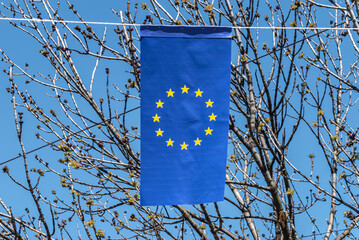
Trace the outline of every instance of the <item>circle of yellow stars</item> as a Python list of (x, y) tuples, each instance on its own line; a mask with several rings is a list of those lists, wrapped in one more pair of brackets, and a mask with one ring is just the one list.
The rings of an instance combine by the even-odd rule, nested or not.
[[(167, 94), (167, 98), (171, 98), (170, 97), (174, 98), (175, 90), (174, 92), (171, 88), (166, 92)], [(181, 148), (181, 150), (188, 150), (189, 143), (186, 143), (185, 141), (181, 144), (179, 144)], [(189, 92), (187, 92), (191, 89), (185, 85), (181, 88), (182, 92), (181, 94), (189, 94)], [(169, 139), (165, 141), (167, 145), (167, 147), (173, 147), (175, 140), (174, 142), (171, 138), (167, 138)], [(155, 104), (156, 104), (156, 108), (161, 108), (163, 109), (164, 102), (162, 102), (160, 98)], [(155, 131), (157, 137), (163, 137), (163, 135), (164, 131), (159, 128)], [(152, 117), (154, 123), (156, 122), (160, 122), (161, 117), (160, 115), (159, 117), (157, 113)], [(201, 144), (202, 140), (197, 137), (197, 139), (193, 140), (194, 144), (194, 146), (201, 146)], [(194, 93), (196, 94), (196, 99), (197, 97), (201, 98), (203, 93), (203, 91), (202, 91), (198, 88)], [(212, 114), (208, 116), (209, 118), (209, 122), (214, 121), (216, 121), (217, 114), (216, 116), (212, 111)], [(206, 108), (213, 108), (213, 106), (214, 102), (209, 99), (206, 103)], [(208, 128), (203, 131), (205, 131), (205, 135), (212, 135), (212, 131), (214, 130), (209, 127)]]

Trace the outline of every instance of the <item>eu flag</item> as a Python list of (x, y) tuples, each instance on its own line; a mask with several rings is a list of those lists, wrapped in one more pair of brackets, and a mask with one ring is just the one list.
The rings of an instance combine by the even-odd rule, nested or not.
[(141, 169), (140, 200), (142, 206), (163, 205), (197, 204), (224, 200), (224, 195), (228, 133), (230, 81), (231, 27), (194, 27), (172, 26), (141, 26)]

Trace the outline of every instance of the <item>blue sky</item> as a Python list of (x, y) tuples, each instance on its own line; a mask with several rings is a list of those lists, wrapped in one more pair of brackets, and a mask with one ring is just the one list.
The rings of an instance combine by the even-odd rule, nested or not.
[[(14, 28), (6, 21), (0, 21), (0, 30), (1, 34), (0, 41), (0, 48), (20, 66), (24, 66), (26, 62), (30, 64), (30, 70), (35, 74), (47, 68), (51, 74), (51, 68), (47, 61), (43, 58), (39, 52), (41, 45), (19, 30)], [(20, 149), (16, 134), (11, 99), (11, 95), (7, 93), (6, 88), (9, 87), (8, 76), (2, 73), (0, 75), (0, 100), (2, 104), (0, 106), (1, 116), (0, 121), (2, 134), (3, 136), (0, 140), (0, 148), (2, 152), (0, 162), (4, 161), (20, 154)], [(118, 22), (119, 18), (112, 12), (112, 8), (118, 11), (124, 9), (124, 5), (126, 1), (118, 1), (102, 1), (99, 5), (99, 1), (77, 1), (75, 5), (82, 17), (88, 21), (109, 22)], [(0, 197), (11, 206), (16, 216), (21, 216), (25, 214), (24, 208), (33, 206), (30, 194), (14, 184), (1, 170), (0, 179)], [(36, 127), (37, 123), (33, 120), (31, 116), (25, 113), (23, 133), (25, 146), (27, 151), (31, 150), (44, 144), (43, 142), (36, 140), (35, 134), (37, 131)], [(21, 181), (24, 182), (24, 178), (23, 161), (21, 157), (16, 160), (7, 164), (12, 174)], [(55, 184), (59, 186), (59, 178), (55, 177), (40, 184), (46, 196), (51, 196), (50, 192)], [(48, 147), (35, 153), (40, 156), (55, 161), (62, 157), (61, 154), (57, 154), (53, 151), (49, 151)], [(77, 20), (68, 8), (66, 2), (63, 2), (63, 17), (68, 20)], [(40, 99), (48, 99), (34, 85), (28, 84), (26, 89), (39, 93)], [(34, 162), (34, 154), (29, 155), (30, 168), (40, 166)], [(103, 80), (105, 76), (104, 71), (104, 66), (100, 63), (99, 70)], [(100, 25), (92, 27), (102, 33), (105, 26)], [(0, 66), (1, 70), (6, 67), (1, 61)], [(107, 26), (111, 32), (114, 26)], [(72, 29), (77, 24), (71, 24)], [(61, 194), (61, 189), (55, 188)], [(114, 70), (114, 74), (121, 72)], [(100, 97), (95, 94), (93, 95), (98, 98)], [(6, 4), (9, 1), (2, 1)], [(126, 75), (122, 74), (123, 79)], [(94, 65), (92, 60), (92, 69)], [(84, 65), (80, 67), (84, 68)]]
[[(0, 31), (2, 32), (0, 40), (0, 48), (16, 62), (23, 65), (28, 61), (30, 64), (30, 69), (35, 73), (41, 69), (48, 68), (49, 73), (51, 73), (51, 69), (46, 61), (41, 56), (38, 51), (42, 48), (30, 38), (11, 26), (5, 21), (0, 21)], [(0, 102), (1, 100), (0, 110), (2, 114), (0, 121), (3, 136), (0, 140), (0, 144), (2, 152), (1, 161), (6, 160), (15, 156), (19, 153), (19, 146), (17, 140), (14, 126), (12, 106), (10, 102), (10, 95), (6, 92), (5, 88), (9, 86), (6, 74), (0, 74)], [(79, 1), (74, 4), (83, 18), (89, 21), (118, 22), (119, 18), (111, 12), (111, 8), (118, 10), (125, 10), (125, 1), (106, 0), (99, 3), (99, 1)], [(303, 130), (298, 132), (294, 142), (293, 147), (288, 154), (288, 158), (294, 159), (299, 167), (309, 169), (310, 162), (308, 156), (309, 154), (314, 153), (318, 162), (321, 157), (317, 150), (315, 140), (307, 138), (308, 130), (303, 125)], [(28, 203), (22, 199), (26, 199), (26, 194), (14, 187), (9, 179), (0, 173), (0, 192), (6, 191), (6, 194), (0, 194), (1, 198), (15, 206), (13, 210), (19, 214), (23, 213), (23, 209)], [(34, 141), (34, 134), (36, 131), (30, 116), (26, 116), (26, 120), (24, 129), (25, 143), (28, 151), (43, 144), (39, 141)], [(21, 169), (22, 162), (21, 158), (8, 165), (12, 173), (21, 178), (23, 175), (21, 171), (16, 172)], [(111, 65), (111, 76), (121, 81), (127, 79), (127, 75), (123, 73), (121, 66), (117, 69)], [(67, 7), (64, 7), (63, 16), (66, 20), (76, 20)], [(310, 234), (311, 230), (309, 226), (303, 226), (299, 224), (297, 228), (299, 233)], [(97, 75), (100, 80), (105, 78), (104, 72), (105, 64), (100, 64), (99, 70)], [(92, 72), (86, 72), (86, 65), (91, 63), (93, 67), (94, 62), (85, 62), (80, 66), (83, 74), (88, 76)], [(327, 210), (318, 221), (318, 226), (325, 226), (325, 219), (328, 215)], [(316, 172), (324, 178), (328, 169), (324, 165)], [(49, 154), (48, 150), (44, 149), (39, 152), (40, 156)], [(103, 31), (104, 26), (93, 26), (99, 32)], [(29, 84), (28, 89), (32, 91), (38, 91), (33, 85)], [(53, 155), (52, 150), (50, 158), (57, 160), (60, 156)], [(349, 52), (345, 53), (349, 56), (347, 61), (350, 62), (353, 57)], [(329, 25), (326, 18), (321, 24), (325, 26)], [(313, 209), (313, 213), (320, 213), (322, 209)], [(268, 30), (262, 30), (262, 36), (266, 36)], [(314, 110), (311, 117), (314, 121), (316, 117)], [(138, 118), (138, 112), (133, 114), (133, 119)], [(99, 83), (96, 87), (100, 90), (103, 86)], [(304, 186), (303, 191), (308, 192), (309, 188)], [(95, 98), (100, 98), (101, 96), (95, 92)], [(50, 184), (44, 188), (51, 191)], [(316, 78), (320, 73), (315, 73), (312, 78)], [(108, 26), (110, 32), (115, 26)], [(0, 69), (5, 67), (0, 61)], [(352, 117), (358, 117), (355, 113)], [(55, 179), (56, 183), (58, 184), (58, 179)], [(226, 211), (230, 212), (232, 210), (228, 209)], [(322, 232), (325, 227), (321, 227)]]

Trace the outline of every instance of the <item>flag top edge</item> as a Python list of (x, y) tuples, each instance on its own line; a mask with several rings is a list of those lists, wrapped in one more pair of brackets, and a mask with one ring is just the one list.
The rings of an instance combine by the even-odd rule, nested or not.
[(146, 37), (159, 38), (217, 38), (230, 39), (232, 36), (231, 31), (232, 33), (232, 27), (214, 26), (179, 26), (147, 25), (141, 25), (140, 30), (141, 30), (140, 34), (142, 38)]

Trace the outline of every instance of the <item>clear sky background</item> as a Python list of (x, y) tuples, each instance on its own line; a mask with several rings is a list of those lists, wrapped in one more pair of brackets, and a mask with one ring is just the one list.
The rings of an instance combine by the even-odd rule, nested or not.
[[(22, 66), (29, 62), (31, 72), (35, 74), (42, 72), (53, 74), (51, 67), (48, 62), (38, 51), (43, 47), (33, 39), (19, 30), (10, 25), (7, 21), (0, 21), (0, 48), (17, 63)], [(0, 123), (0, 127), (2, 134), (0, 141), (0, 148), (1, 152), (0, 163), (18, 155), (21, 151), (16, 134), (14, 119), (13, 107), (11, 101), (11, 96), (6, 90), (10, 85), (8, 79), (10, 77), (3, 73), (2, 69), (7, 68), (3, 62), (0, 62), (0, 110), (1, 114)], [(120, 22), (119, 18), (112, 12), (112, 8), (117, 11), (124, 10), (126, 1), (107, 0), (105, 1), (76, 1), (72, 2), (80, 14), (86, 21), (107, 22)], [(22, 216), (25, 212), (25, 208), (30, 208), (34, 207), (30, 194), (14, 184), (1, 170), (0, 175), (0, 197), (8, 204), (12, 207), (15, 215)], [(38, 130), (36, 128), (37, 122), (29, 115), (24, 110), (24, 120), (23, 137), (26, 150), (29, 151), (45, 144), (41, 141), (36, 139), (35, 134)], [(10, 168), (11, 173), (19, 180), (24, 182), (24, 171), (22, 158), (19, 158), (5, 165)], [(44, 195), (51, 196), (51, 190), (56, 186), (60, 185), (58, 176), (51, 178), (47, 178), (46, 182), (41, 183)], [(64, 156), (55, 152), (47, 147), (34, 153), (45, 159), (56, 161)], [(94, 60), (76, 63), (84, 76), (91, 74), (94, 66)], [(66, 1), (62, 1), (62, 17), (67, 20), (78, 20), (68, 8)], [(42, 100), (49, 101), (37, 86), (30, 83), (26, 86), (30, 92), (35, 92), (37, 96), (41, 96), (39, 102)], [(112, 32), (115, 26), (97, 25), (92, 27), (101, 35), (106, 27), (112, 36), (115, 36)], [(117, 75), (118, 80), (126, 77), (121, 68), (117, 69), (113, 64), (112, 68), (113, 76)], [(105, 81), (105, 66), (100, 62), (98, 73), (99, 77), (99, 81)], [(38, 166), (34, 158), (34, 154), (28, 154), (29, 158), (30, 168)], [(45, 108), (49, 111), (53, 106), (45, 104)], [(98, 98), (103, 97), (99, 95), (100, 90), (93, 95)], [(61, 188), (55, 187), (56, 190), (61, 194)], [(79, 24), (70, 24), (72, 29)], [(68, 198), (68, 192), (62, 196)], [(102, 90), (99, 82), (98, 88)], [(139, 110), (134, 114), (139, 115)], [(6, 4), (10, 1), (2, 1)], [(134, 119), (139, 118), (134, 115)], [(75, 232), (77, 229), (71, 229)]]
[[(15, 28), (5, 21), (0, 21), (0, 48), (17, 63), (24, 65), (29, 61), (32, 72), (37, 72), (47, 67), (51, 70), (47, 62), (38, 51), (42, 48), (34, 40)], [(0, 139), (0, 148), (1, 152), (0, 163), (19, 154), (20, 150), (16, 135), (10, 95), (6, 92), (6, 88), (9, 87), (8, 76), (2, 73), (0, 75), (0, 111), (1, 115), (0, 122), (2, 136)], [(96, 1), (92, 0), (90, 1), (74, 1), (73, 4), (83, 18), (87, 21), (110, 22), (119, 22), (119, 18), (113, 13), (111, 9), (115, 9), (116, 11), (125, 10), (126, 1), (122, 0), (116, 0)], [(308, 130), (303, 125), (303, 129), (297, 133), (293, 147), (289, 153), (288, 158), (293, 160), (297, 166), (303, 168), (310, 167), (310, 163), (308, 155), (312, 153), (320, 159), (320, 155), (316, 147), (316, 141), (312, 138), (307, 138)], [(12, 206), (16, 214), (21, 214), (28, 203), (27, 202), (28, 195), (13, 185), (5, 175), (0, 172), (0, 197)], [(26, 149), (30, 150), (36, 147), (43, 145), (43, 142), (35, 140), (36, 124), (34, 125), (31, 119), (30, 114), (25, 121), (24, 132)], [(313, 213), (322, 212), (322, 218), (317, 220), (321, 232), (325, 232), (326, 220), (329, 214), (328, 208), (323, 211), (324, 209), (314, 208)], [(20, 158), (6, 165), (8, 165), (12, 173), (22, 169), (22, 159)], [(309, 235), (312, 231), (311, 226), (304, 226), (298, 223), (297, 228), (299, 234)], [(76, 20), (69, 10), (65, 2), (63, 3), (65, 9), (61, 15), (66, 20)], [(45, 149), (38, 152), (39, 155), (46, 156), (51, 159), (58, 160), (59, 156)], [(118, 74), (118, 79), (126, 78), (121, 69), (115, 69), (114, 65), (111, 65), (111, 74), (115, 75)], [(322, 165), (321, 168), (316, 170), (316, 173), (324, 178), (329, 169), (326, 165)], [(99, 77), (105, 77), (104, 72), (105, 65), (100, 64), (99, 71)], [(105, 26), (92, 26), (96, 31), (101, 32)], [(139, 19), (138, 23), (142, 23), (143, 16), (139, 7)], [(80, 67), (85, 70), (88, 62), (84, 62)], [(302, 189), (303, 193), (308, 194), (309, 189), (306, 187)], [(24, 172), (20, 171), (15, 175), (21, 178)], [(329, 26), (329, 21), (322, 21), (322, 25)], [(115, 26), (107, 26), (110, 33)], [(36, 91), (33, 85), (29, 84), (29, 89)], [(6, 66), (0, 62), (0, 68), (1, 70)], [(50, 192), (52, 183), (51, 182), (47, 187)], [(59, 184), (56, 178), (53, 183)], [(138, 122), (138, 116), (133, 118)], [(77, 24), (71, 24), (72, 28)], [(264, 32), (269, 30), (259, 30)], [(350, 56), (347, 61), (350, 62)], [(265, 32), (262, 36), (266, 36)], [(139, 111), (135, 114), (139, 115)]]

